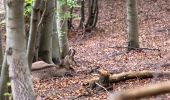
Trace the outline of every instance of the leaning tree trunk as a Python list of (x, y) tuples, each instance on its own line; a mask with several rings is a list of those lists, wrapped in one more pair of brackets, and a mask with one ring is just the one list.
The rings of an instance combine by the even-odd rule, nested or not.
[(35, 100), (35, 95), (32, 81), (30, 72), (29, 70), (27, 57), (26, 52), (26, 42), (24, 28), (24, 17), (23, 13), (24, 5), (24, 0), (7, 0), (6, 4), (7, 12), (6, 20), (7, 26), (6, 24), (7, 34), (7, 46), (6, 44), (7, 49), (6, 54), (7, 52), (7, 62), (9, 65), (9, 76), (11, 81), (11, 85), (13, 98), (15, 100)]
[(35, 0), (33, 4), (33, 10), (31, 16), (30, 28), (29, 37), (27, 51), (28, 59), (28, 63), (31, 70), (31, 66), (33, 59), (34, 58), (36, 53), (35, 54), (35, 49), (37, 38), (38, 33), (39, 31), (40, 25), (39, 21), (40, 11), (40, 6), (41, 0)]
[(138, 26), (137, 11), (137, 0), (128, 0), (126, 1), (127, 3), (127, 22), (128, 28), (127, 26), (128, 38), (128, 50), (132, 50), (136, 48), (139, 48), (139, 44), (138, 33)]
[(53, 63), (52, 60), (52, 40), (53, 28), (54, 14), (55, 0), (49, 0), (49, 1), (47, 0), (45, 3), (45, 8), (46, 10), (43, 21), (42, 22), (41, 33), (42, 31), (41, 36), (39, 51), (39, 55), (40, 59), (41, 59), (46, 62), (49, 63)]
[[(58, 16), (57, 21), (57, 30), (59, 39), (59, 43), (61, 55), (61, 58), (64, 59), (64, 58), (67, 54), (69, 50), (68, 42), (67, 31), (68, 33), (67, 24), (67, 19), (64, 18), (66, 7), (66, 5), (64, 4), (59, 0), (57, 2), (57, 18)], [(67, 0), (63, 1), (66, 2), (66, 1)]]

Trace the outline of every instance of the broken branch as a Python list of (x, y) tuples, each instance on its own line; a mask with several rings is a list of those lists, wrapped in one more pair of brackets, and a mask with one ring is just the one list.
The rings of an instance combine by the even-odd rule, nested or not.
[(170, 81), (166, 81), (168, 82), (164, 82), (152, 85), (142, 87), (133, 89), (130, 89), (123, 92), (121, 92), (117, 95), (113, 97), (113, 100), (132, 100), (141, 98), (145, 97), (158, 95), (166, 93), (169, 93), (170, 91)]

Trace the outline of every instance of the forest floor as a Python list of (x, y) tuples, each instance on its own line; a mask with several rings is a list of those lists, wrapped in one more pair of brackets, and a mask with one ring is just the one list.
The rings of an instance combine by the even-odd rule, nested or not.
[[(104, 69), (112, 73), (118, 73), (130, 71), (151, 70), (170, 70), (170, 66), (162, 67), (160, 66), (167, 63), (170, 58), (170, 42), (170, 0), (139, 0), (138, 12), (139, 22), (139, 31), (140, 35), (139, 37), (140, 43), (140, 47), (145, 48), (152, 48), (160, 49), (160, 51), (154, 50), (130, 51), (132, 52), (127, 53), (125, 48), (109, 48), (116, 46), (127, 47), (126, 18), (126, 9), (124, 0), (100, 0), (100, 5), (99, 19), (97, 24), (97, 28), (92, 31), (91, 33), (87, 33), (82, 39), (73, 37), (69, 39), (70, 47), (76, 50), (75, 60), (78, 65), (73, 68), (78, 72), (82, 72), (77, 75), (72, 77), (57, 77), (49, 78), (44, 80), (40, 80), (34, 81), (36, 91), (39, 96), (47, 99), (48, 100), (106, 100), (109, 95), (106, 91), (98, 91), (94, 92), (90, 95), (81, 95), (87, 93), (86, 89), (82, 85), (82, 84), (97, 76), (96, 74), (90, 74), (82, 73), (95, 68)], [(155, 77), (151, 79), (135, 79), (117, 83), (113, 84), (113, 90), (109, 93), (114, 93), (120, 91), (131, 88), (144, 86), (150, 84), (158, 83), (159, 82), (169, 80), (164, 77), (159, 78)], [(155, 97), (149, 98), (145, 98), (147, 99), (156, 100), (166, 100), (170, 99), (170, 94), (166, 94)]]
[[(170, 70), (170, 66), (162, 67), (160, 66), (167, 63), (170, 58), (170, 24), (170, 0), (138, 0), (139, 8), (138, 14), (139, 20), (139, 31), (140, 35), (139, 37), (140, 43), (140, 47), (145, 48), (152, 48), (160, 49), (160, 51), (154, 50), (130, 51), (132, 52), (127, 53), (125, 48), (109, 48), (116, 46), (127, 47), (126, 19), (126, 15), (125, 0), (100, 0), (99, 9), (100, 7), (99, 19), (97, 24), (97, 28), (92, 31), (91, 33), (87, 33), (82, 39), (73, 37), (69, 40), (71, 48), (74, 48), (76, 51), (75, 59), (78, 65), (73, 68), (78, 72), (83, 72), (73, 77), (65, 77), (59, 78), (55, 77), (44, 80), (40, 80), (34, 81), (36, 91), (39, 96), (47, 99), (48, 100), (106, 100), (109, 96), (106, 91), (98, 91), (94, 92), (90, 95), (81, 95), (87, 93), (86, 89), (82, 85), (82, 84), (97, 76), (96, 74), (88, 74), (82, 73), (88, 71), (94, 68), (104, 69), (112, 73), (118, 73), (130, 71), (153, 70)], [(159, 78), (155, 77), (151, 79), (135, 79), (117, 83), (113, 84), (113, 90), (109, 93), (113, 93), (127, 89), (132, 88), (144, 86), (150, 84), (159, 83), (159, 82), (168, 80), (168, 78), (163, 77)], [(170, 99), (170, 93), (165, 95), (160, 95), (156, 97), (148, 98), (144, 99), (156, 100), (166, 100)]]
[[(132, 88), (144, 86), (150, 84), (158, 83), (164, 81), (168, 80), (168, 78), (164, 77), (159, 78), (155, 77), (151, 79), (137, 79), (129, 80), (113, 84), (113, 90), (108, 94), (106, 91), (93, 91), (91, 95), (81, 95), (87, 93), (86, 89), (81, 84), (86, 83), (93, 78), (98, 77), (95, 73), (87, 74), (86, 72), (90, 71), (95, 68), (104, 69), (114, 74), (124, 72), (130, 71), (153, 70), (170, 70), (170, 66), (162, 67), (160, 66), (164, 64), (169, 63), (170, 55), (170, 0), (138, 0), (139, 8), (138, 14), (139, 20), (139, 32), (140, 34), (139, 39), (141, 48), (151, 48), (160, 49), (160, 51), (154, 50), (147, 50), (126, 52), (126, 48), (110, 48), (116, 46), (125, 47), (127, 46), (126, 19), (126, 9), (124, 0), (100, 0), (99, 7), (100, 11), (99, 14), (99, 18), (96, 29), (95, 29), (90, 33), (85, 34), (84, 38), (76, 37), (78, 38), (73, 37), (69, 39), (70, 47), (76, 50), (75, 60), (78, 66), (74, 66), (75, 72), (82, 72), (75, 76), (71, 77), (51, 77), (47, 79), (41, 80), (34, 80), (34, 86), (38, 97), (44, 98), (46, 100), (106, 100), (109, 96), (109, 94), (113, 93), (127, 89)], [(156, 100), (166, 100), (170, 99), (170, 93), (165, 95), (161, 95), (156, 97), (146, 98), (145, 99)]]

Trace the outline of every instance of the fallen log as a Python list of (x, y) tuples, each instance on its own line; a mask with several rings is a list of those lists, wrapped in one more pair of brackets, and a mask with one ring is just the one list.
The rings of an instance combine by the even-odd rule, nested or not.
[(155, 77), (170, 76), (170, 71), (154, 71), (144, 70), (142, 71), (135, 71), (125, 72), (118, 74), (111, 75), (109, 80), (110, 80), (111, 83), (123, 81), (131, 79), (140, 78), (138, 79), (150, 78), (154, 77), (155, 75)]
[(52, 67), (57, 67), (57, 65), (53, 64), (49, 64), (43, 61), (38, 61), (33, 63), (32, 64), (31, 71), (35, 71), (44, 69)]
[(136, 99), (134, 100), (139, 99), (144, 97), (153, 96), (159, 95), (161, 94), (170, 93), (170, 81), (166, 81), (168, 82), (164, 82), (156, 84), (146, 86), (138, 88), (132, 89), (127, 90), (122, 92), (116, 93), (118, 94), (114, 96), (113, 99), (114, 100), (132, 100)]
[[(110, 75), (108, 72), (101, 70), (103, 71), (99, 71), (99, 78), (97, 78), (90, 80), (91, 81), (86, 84), (85, 85), (85, 86), (89, 86), (90, 88), (94, 88), (98, 85), (95, 84), (98, 83), (102, 85), (103, 86), (108, 86), (108, 84), (113, 83), (119, 82), (121, 81), (125, 81), (130, 79), (134, 79), (136, 78), (138, 79), (151, 78), (155, 76), (155, 77), (170, 76), (170, 71), (151, 71), (147, 70), (141, 71), (135, 71), (125, 72), (117, 74)], [(106, 80), (110, 79), (109, 80), (109, 81)], [(105, 77), (106, 76), (108, 77)]]

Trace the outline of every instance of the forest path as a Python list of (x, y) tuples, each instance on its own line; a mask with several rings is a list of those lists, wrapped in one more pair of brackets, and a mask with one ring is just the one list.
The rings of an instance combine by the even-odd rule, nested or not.
[[(126, 47), (127, 45), (126, 20), (126, 14), (125, 1), (121, 0), (113, 1), (115, 0), (101, 0), (100, 5), (99, 22), (98, 20), (97, 28), (82, 39), (81, 40), (73, 38), (70, 39), (70, 46), (77, 51), (75, 59), (79, 65), (73, 68), (78, 72), (83, 72), (77, 76), (71, 77), (55, 78), (51, 78), (44, 80), (40, 80), (34, 81), (35, 85), (35, 89), (38, 95), (45, 98), (49, 100), (70, 100), (86, 92), (82, 85), (85, 81), (85, 84), (88, 80), (97, 76), (94, 74), (84, 74), (83, 71), (85, 72), (97, 67), (100, 69), (105, 69), (112, 73), (118, 73), (127, 71), (152, 70), (170, 70), (170, 66), (164, 67), (159, 66), (165, 63), (168, 63), (168, 58), (170, 58), (170, 45), (169, 41), (170, 37), (170, 32), (166, 30), (170, 28), (170, 0), (139, 0), (139, 4), (138, 8), (139, 8), (138, 14), (139, 18), (139, 29), (140, 37), (139, 35), (140, 45), (143, 48), (153, 48), (160, 49), (160, 51), (152, 50), (143, 50), (139, 52), (135, 51), (129, 52), (131, 53), (126, 53), (126, 49), (116, 48), (109, 48), (113, 46), (117, 46)], [(155, 79), (134, 80), (130, 80), (114, 84), (114, 88), (112, 92), (119, 91), (129, 88), (132, 88), (145, 85), (159, 82), (168, 79), (166, 78), (153, 78)], [(96, 94), (92, 94), (92, 96), (83, 96), (73, 100), (105, 100), (108, 96), (105, 91), (101, 92), (97, 92)], [(165, 94), (167, 95), (163, 95), (156, 97), (152, 98), (163, 98), (170, 99), (170, 94)]]

